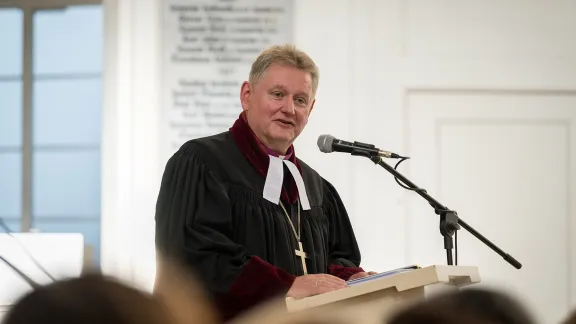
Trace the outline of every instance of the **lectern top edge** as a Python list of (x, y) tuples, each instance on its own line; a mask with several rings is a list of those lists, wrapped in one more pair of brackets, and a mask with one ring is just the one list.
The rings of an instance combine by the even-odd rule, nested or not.
[(386, 291), (391, 294), (399, 294), (403, 292), (415, 289), (422, 289), (427, 286), (438, 284), (446, 284), (451, 286), (460, 287), (480, 282), (480, 278), (478, 268), (473, 266), (457, 266), (434, 265), (399, 273), (389, 276), (358, 284), (349, 288), (296, 300), (289, 297), (286, 301), (289, 310), (300, 310), (313, 307), (357, 299), (367, 299), (371, 295)]

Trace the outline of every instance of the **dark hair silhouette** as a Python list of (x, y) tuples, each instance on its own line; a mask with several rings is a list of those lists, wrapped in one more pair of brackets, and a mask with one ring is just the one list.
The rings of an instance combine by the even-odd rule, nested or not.
[(160, 301), (151, 295), (134, 289), (109, 278), (98, 275), (88, 275), (83, 277), (60, 281), (37, 289), (26, 295), (13, 306), (4, 319), (4, 324), (21, 324), (54, 323), (64, 324), (71, 323), (99, 324), (103, 323), (128, 324), (134, 323), (151, 324), (175, 323), (168, 310)]
[(576, 310), (575, 310), (570, 314), (568, 315), (566, 319), (561, 323), (563, 324), (576, 324)]
[(452, 323), (489, 324), (530, 324), (535, 323), (532, 317), (522, 305), (508, 294), (498, 291), (482, 289), (464, 289), (459, 291), (441, 294), (402, 310), (392, 316), (387, 323), (392, 324), (440, 323), (447, 324)]

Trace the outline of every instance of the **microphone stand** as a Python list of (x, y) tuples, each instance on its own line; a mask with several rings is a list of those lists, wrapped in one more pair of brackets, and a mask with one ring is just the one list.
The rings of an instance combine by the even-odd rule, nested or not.
[(381, 157), (372, 155), (364, 150), (355, 150), (350, 154), (367, 157), (376, 164), (381, 166), (426, 200), (434, 209), (436, 214), (440, 215), (440, 232), (444, 239), (444, 245), (447, 255), (447, 265), (453, 265), (452, 252), (453, 244), (452, 235), (462, 227), (475, 237), (494, 251), (510, 264), (517, 269), (521, 268), (522, 264), (508, 254), (503, 251), (489, 240), (474, 229), (460, 218), (455, 211), (450, 210), (428, 194), (425, 190), (420, 188), (392, 167), (383, 161)]

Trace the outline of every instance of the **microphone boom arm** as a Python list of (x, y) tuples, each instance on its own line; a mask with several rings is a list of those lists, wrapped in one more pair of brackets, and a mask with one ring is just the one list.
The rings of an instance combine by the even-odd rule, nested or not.
[(382, 158), (368, 155), (359, 150), (351, 153), (353, 155), (364, 156), (369, 158), (374, 163), (381, 166), (427, 201), (435, 209), (435, 213), (440, 215), (440, 231), (444, 238), (444, 243), (447, 254), (448, 265), (453, 265), (452, 258), (452, 236), (456, 230), (462, 227), (475, 237), (494, 251), (510, 264), (517, 269), (521, 268), (522, 264), (513, 257), (502, 250), (459, 217), (455, 211), (450, 210), (427, 193), (426, 190), (422, 189), (417, 186), (391, 166), (384, 162)]

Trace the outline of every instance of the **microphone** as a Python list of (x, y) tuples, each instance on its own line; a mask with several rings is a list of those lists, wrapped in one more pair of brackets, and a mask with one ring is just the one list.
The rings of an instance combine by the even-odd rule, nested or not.
[(396, 159), (405, 158), (395, 153), (378, 149), (374, 145), (357, 142), (356, 141), (352, 143), (338, 139), (331, 135), (321, 135), (318, 139), (317, 144), (321, 152), (325, 153), (340, 152), (350, 153), (353, 155), (362, 155), (370, 157), (376, 156), (381, 157)]

